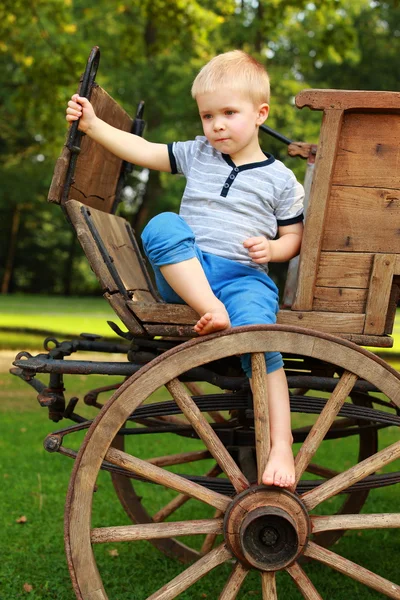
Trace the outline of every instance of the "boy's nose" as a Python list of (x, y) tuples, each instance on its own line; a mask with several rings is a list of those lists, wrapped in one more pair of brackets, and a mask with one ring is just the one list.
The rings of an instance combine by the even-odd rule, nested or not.
[(225, 126), (222, 120), (215, 120), (214, 125), (214, 129), (215, 131), (219, 131), (225, 129)]

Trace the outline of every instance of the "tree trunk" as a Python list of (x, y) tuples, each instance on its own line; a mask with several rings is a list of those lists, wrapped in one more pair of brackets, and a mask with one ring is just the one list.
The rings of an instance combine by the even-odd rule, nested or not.
[(3, 279), (1, 289), (1, 294), (7, 294), (9, 290), (10, 283), (12, 276), (15, 256), (17, 244), (17, 238), (20, 222), (21, 206), (17, 204), (14, 208), (12, 218), (11, 230), (9, 247), (5, 267)]

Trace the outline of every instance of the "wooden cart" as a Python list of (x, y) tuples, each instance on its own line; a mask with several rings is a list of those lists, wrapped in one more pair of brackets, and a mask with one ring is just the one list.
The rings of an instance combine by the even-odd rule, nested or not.
[[(73, 129), (57, 165), (48, 199), (61, 204), (103, 289), (104, 295), (126, 328), (121, 345), (116, 351), (127, 352), (130, 363), (94, 363), (62, 360), (68, 353), (97, 344), (99, 350), (107, 350), (107, 344), (88, 338), (64, 343), (34, 358), (24, 352), (17, 356), (15, 373), (30, 381), (54, 420), (69, 416), (76, 424), (47, 436), (45, 448), (76, 458), (66, 504), (65, 526), (66, 550), (74, 590), (79, 600), (112, 600), (97, 566), (93, 546), (103, 543), (148, 540), (166, 554), (192, 564), (146, 600), (172, 600), (220, 563), (232, 564), (231, 574), (214, 596), (222, 600), (237, 598), (246, 575), (253, 569), (259, 571), (263, 599), (277, 599), (275, 572), (286, 569), (304, 598), (314, 600), (322, 598), (301, 566), (309, 558), (330, 567), (391, 598), (400, 599), (400, 586), (327, 549), (348, 529), (400, 528), (400, 508), (389, 514), (359, 514), (371, 489), (400, 482), (400, 473), (393, 467), (400, 454), (400, 441), (378, 448), (378, 430), (400, 425), (400, 375), (388, 364), (360, 346), (389, 347), (399, 291), (400, 273), (400, 93), (322, 90), (308, 90), (297, 95), (296, 105), (324, 112), (301, 256), (297, 290), (292, 309), (279, 312), (278, 325), (240, 327), (195, 339), (192, 327), (198, 316), (188, 306), (163, 304), (153, 286), (129, 223), (113, 213), (121, 184), (121, 161)], [(293, 430), (296, 450), (296, 492), (260, 484), (269, 449), (268, 416), (264, 351), (283, 353), (293, 412), (311, 416)], [(71, 373), (116, 373), (127, 376), (92, 423), (78, 418), (75, 400), (65, 408), (62, 376)], [(91, 99), (99, 116), (122, 130), (142, 132), (141, 111), (134, 122), (95, 81), (99, 52), (93, 49), (80, 91)], [(114, 526), (92, 527), (92, 499), (100, 469), (109, 470), (120, 502), (134, 525)], [(150, 457), (140, 455), (138, 435), (161, 434), (187, 439), (188, 451)], [(315, 455), (329, 440), (353, 437), (355, 450), (341, 473), (317, 461)], [(160, 504), (155, 511), (137, 491), (138, 481), (142, 487), (160, 485)], [(203, 507), (206, 518), (180, 521), (180, 509), (195, 499)], [(238, 354), (252, 353), (253, 395), (241, 371)], [(65, 444), (66, 435), (80, 429), (89, 429), (77, 454)], [(50, 372), (50, 386), (44, 389), (35, 379), (37, 373)], [(180, 542), (179, 536), (201, 536), (201, 545)], [(154, 392), (166, 389), (162, 402), (149, 400)], [(85, 401), (100, 407), (97, 389)], [(197, 439), (196, 450), (190, 449), (190, 439)]]

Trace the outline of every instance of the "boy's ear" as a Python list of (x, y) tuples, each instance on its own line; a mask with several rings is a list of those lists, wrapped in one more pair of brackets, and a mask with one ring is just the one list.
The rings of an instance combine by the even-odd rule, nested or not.
[(260, 125), (267, 119), (269, 112), (269, 105), (266, 103), (262, 103), (258, 108), (258, 115), (257, 124)]

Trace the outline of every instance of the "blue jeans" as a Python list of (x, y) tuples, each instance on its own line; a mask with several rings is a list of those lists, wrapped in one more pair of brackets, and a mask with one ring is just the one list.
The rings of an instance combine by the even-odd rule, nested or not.
[[(271, 324), (276, 322), (276, 315), (279, 308), (277, 287), (267, 274), (255, 268), (212, 254), (204, 252), (197, 246), (193, 232), (183, 219), (175, 213), (161, 213), (152, 219), (143, 230), (142, 239), (144, 250), (153, 268), (158, 289), (163, 299), (169, 303), (184, 303), (167, 282), (160, 271), (161, 266), (177, 263), (197, 257), (201, 264), (215, 296), (224, 304), (229, 315), (232, 327), (244, 325)], [(268, 374), (284, 366), (280, 352), (266, 352), (265, 355)], [(241, 356), (242, 367), (247, 376), (251, 378), (251, 362), (249, 353)]]

